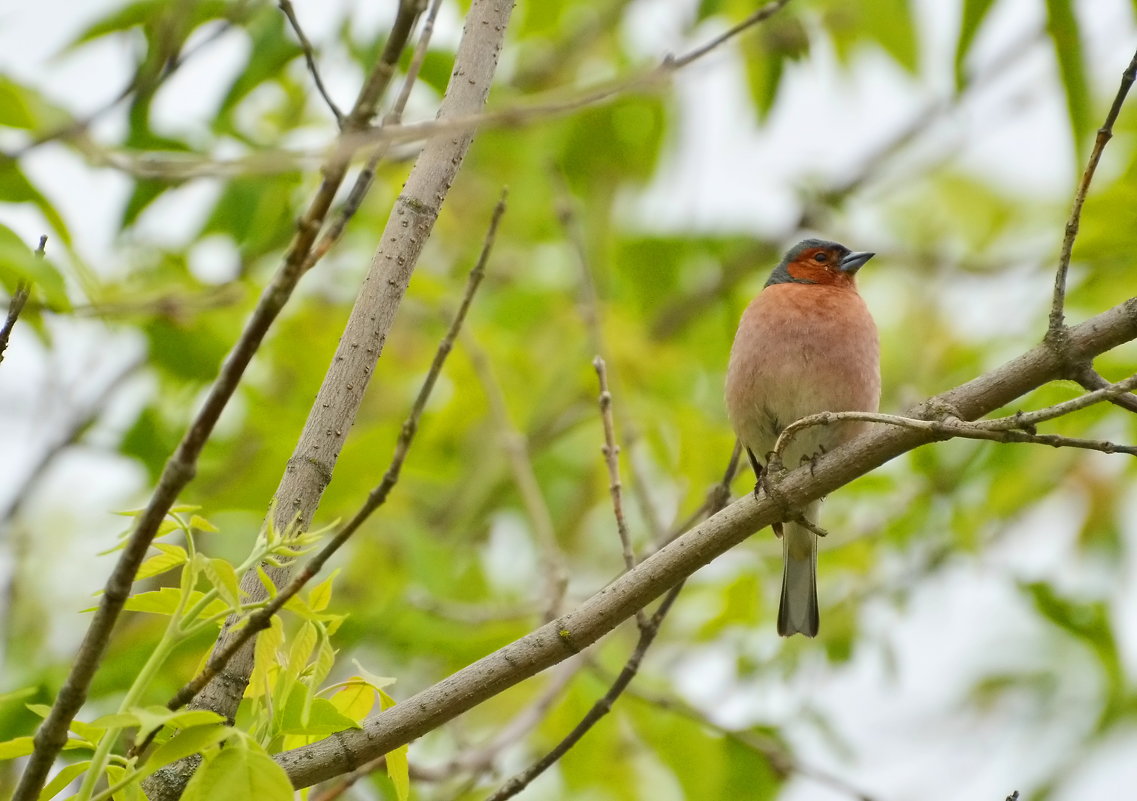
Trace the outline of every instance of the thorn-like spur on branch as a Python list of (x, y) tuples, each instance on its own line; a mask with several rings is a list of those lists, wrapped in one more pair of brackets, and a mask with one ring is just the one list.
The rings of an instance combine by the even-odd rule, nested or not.
[[(504, 189), (492, 216), (478, 260), (469, 275), (462, 300), (439, 346), (410, 412), (401, 429), (391, 461), (380, 483), (371, 491), (359, 510), (305, 565), (282, 590), (263, 607), (250, 614), (246, 624), (234, 633), (223, 649), (214, 652), (201, 672), (179, 690), (167, 703), (167, 709), (175, 710), (185, 705), (222, 670), (233, 656), (247, 641), (270, 625), (271, 618), (319, 572), (327, 561), (360, 527), (373, 512), (384, 503), (398, 480), (403, 465), (418, 428), (419, 420), (466, 317), (474, 296), (482, 281), (500, 221), (506, 209), (506, 193)], [(138, 750), (143, 751), (160, 729), (156, 729)]]
[(332, 99), (326, 89), (317, 66), (314, 50), (311, 44), (300, 25), (290, 0), (278, 0), (278, 6), (286, 17), (293, 31), (296, 35), (304, 55), (307, 67), (312, 77), (317, 90), (336, 120), (338, 126), (342, 128), (344, 124), (344, 115)]
[[(905, 452), (938, 440), (936, 432), (896, 426), (881, 426), (783, 476), (778, 485), (778, 500), (747, 494), (606, 585), (574, 609), (396, 705), (367, 718), (360, 729), (345, 730), (323, 740), (274, 756), (298, 789), (341, 774), (426, 733), (595, 642), (613, 628), (697, 570), (762, 528), (784, 518), (788, 508), (797, 508), (831, 492)], [(943, 408), (953, 408), (961, 419), (976, 419), (1010, 403), (1027, 392), (1065, 375), (1065, 360), (1042, 343), (1009, 362), (909, 410), (906, 417), (931, 421)], [(1088, 360), (1137, 337), (1137, 297), (1069, 329), (1070, 353), (1078, 360)]]
[[(28, 281), (21, 279), (17, 284), (16, 290), (10, 300), (8, 312), (5, 320), (0, 329), (0, 362), (3, 361), (4, 353), (8, 345), (11, 333), (30, 296), (30, 285)], [(47, 235), (42, 235), (35, 253), (40, 259), (44, 256), (47, 239)]]
[[(86, 700), (88, 688), (108, 645), (113, 628), (129, 594), (135, 576), (163, 520), (180, 493), (196, 474), (198, 457), (262, 341), (291, 296), (303, 273), (305, 260), (346, 172), (349, 161), (332, 153), (324, 165), (322, 181), (300, 221), (280, 267), (262, 293), (252, 313), (223, 363), (197, 414), (166, 463), (144, 511), (139, 516), (104, 587), (103, 594), (67, 676), (51, 710), (35, 734), (35, 746), (11, 801), (32, 801), (38, 797), (58, 753), (66, 743), (70, 724)], [(347, 130), (369, 123), (419, 13), (409, 0), (402, 1), (382, 56), (359, 93), (348, 119)]]
[(1131, 86), (1137, 76), (1137, 51), (1123, 73), (1118, 91), (1102, 125), (1099, 129), (1086, 166), (1075, 193), (1060, 253), (1054, 288), (1046, 341), (1059, 348), (1063, 345), (1063, 332), (1065, 328), (1065, 298), (1067, 287), (1067, 275), (1073, 247), (1079, 228), (1082, 209), (1103, 150), (1113, 134), (1112, 129)]

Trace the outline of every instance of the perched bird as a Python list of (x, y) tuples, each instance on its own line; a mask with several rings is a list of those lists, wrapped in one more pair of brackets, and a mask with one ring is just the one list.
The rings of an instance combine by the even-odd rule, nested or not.
[[(760, 485), (764, 461), (784, 428), (799, 419), (823, 411), (877, 411), (880, 391), (879, 348), (876, 326), (855, 285), (855, 274), (875, 253), (853, 252), (839, 243), (808, 238), (791, 248), (742, 316), (731, 350), (725, 390), (726, 406), (733, 429), (747, 451)], [(816, 534), (806, 526), (790, 521), (773, 527), (783, 540), (784, 569), (777, 629), (783, 637), (799, 632), (812, 637), (818, 633), (819, 619), (816, 583)], [(804, 428), (791, 440), (782, 461), (789, 469), (847, 441), (864, 429), (864, 423), (846, 422)], [(806, 520), (817, 525), (820, 500), (801, 510)]]

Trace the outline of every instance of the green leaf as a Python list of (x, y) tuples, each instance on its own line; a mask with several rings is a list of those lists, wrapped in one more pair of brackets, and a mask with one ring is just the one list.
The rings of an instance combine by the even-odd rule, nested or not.
[(212, 533), (219, 533), (219, 529), (203, 517), (193, 514), (190, 520), (190, 527), (201, 532)]
[[(387, 773), (394, 786), (399, 801), (408, 801), (410, 790), (408, 750), (408, 746), (404, 745), (391, 751), (386, 754)], [(388, 694), (380, 688), (379, 692), (381, 708), (385, 710), (397, 705), (395, 700)]]
[(226, 560), (220, 558), (204, 559), (201, 566), (207, 578), (216, 588), (221, 598), (230, 606), (235, 608), (240, 605), (239, 579), (233, 565)]
[[(70, 308), (62, 276), (49, 259), (38, 255), (14, 232), (6, 226), (0, 224), (0, 282), (13, 290), (20, 280), (28, 281), (42, 292), (46, 301), (55, 308), (62, 310)], [(0, 197), (4, 196), (4, 167), (0, 165)]]
[(29, 735), (15, 738), (0, 743), (0, 759), (13, 759), (29, 755), (34, 751), (34, 746), (33, 737)]
[(915, 73), (919, 67), (916, 28), (908, 0), (877, 0), (861, 5), (863, 33), (880, 44), (883, 49), (899, 64), (911, 73)]
[(769, 114), (777, 98), (785, 65), (789, 61), (799, 59), (809, 52), (809, 40), (805, 28), (795, 16), (784, 14), (779, 14), (770, 19), (751, 36), (742, 37), (740, 41), (746, 72), (747, 82), (759, 119), (763, 119)]
[(176, 552), (163, 552), (151, 557), (144, 561), (135, 577), (135, 582), (148, 578), (167, 572), (185, 563), (188, 557), (184, 549), (179, 546), (167, 546), (174, 548)]
[(192, 754), (199, 753), (225, 740), (234, 734), (234, 729), (225, 725), (212, 725), (189, 728), (172, 737), (153, 751), (144, 766), (143, 775), (149, 775), (163, 766), (177, 761)]
[(24, 175), (15, 159), (0, 159), (0, 198), (9, 203), (29, 202), (36, 206), (65, 245), (71, 246), (71, 236), (62, 217), (46, 197), (36, 189)]
[(68, 115), (63, 109), (50, 102), (35, 89), (18, 83), (6, 76), (0, 76), (0, 125), (18, 129), (39, 130), (61, 126), (68, 120)]
[[(142, 612), (165, 615), (172, 615), (177, 609), (180, 597), (180, 591), (172, 587), (165, 587), (158, 590), (141, 593), (130, 597), (123, 608), (128, 611)], [(209, 617), (223, 613), (229, 608), (227, 604), (219, 599), (215, 599), (206, 606), (202, 616)], [(187, 607), (195, 604), (204, 596), (203, 592), (195, 590), (190, 593)]]
[(342, 713), (353, 720), (362, 721), (371, 711), (378, 696), (378, 691), (370, 684), (362, 680), (350, 680), (328, 700)]
[(257, 744), (241, 737), (244, 747), (232, 743), (215, 754), (207, 757), (188, 783), (182, 797), (183, 801), (270, 801), (292, 801), (294, 793), (292, 786), (284, 770)]
[(995, 0), (964, 0), (962, 11), (960, 31), (954, 60), (955, 79), (957, 91), (963, 88), (966, 84), (966, 77), (964, 71), (964, 62), (976, 35), (983, 21)]
[(1089, 91), (1085, 71), (1078, 20), (1073, 9), (1072, 0), (1047, 0), (1047, 31), (1053, 42), (1066, 99), (1071, 126), (1078, 154), (1082, 152), (1088, 134), (1092, 127), (1089, 105)]
[(302, 695), (307, 692), (306, 688), (298, 682), (291, 693), (281, 725), (281, 734), (301, 734), (320, 737), (324, 737), (339, 731), (362, 728), (357, 721), (339, 711), (330, 700), (322, 698), (311, 698), (307, 708), (305, 718)]
[[(136, 773), (130, 782), (118, 790), (114, 796), (115, 801), (147, 801), (140, 787), (141, 775)], [(121, 766), (112, 764), (106, 767), (108, 782), (113, 785), (123, 780), (128, 770)]]
[(38, 797), (40, 801), (48, 801), (57, 795), (73, 781), (84, 773), (90, 766), (90, 759), (63, 767), (45, 786)]

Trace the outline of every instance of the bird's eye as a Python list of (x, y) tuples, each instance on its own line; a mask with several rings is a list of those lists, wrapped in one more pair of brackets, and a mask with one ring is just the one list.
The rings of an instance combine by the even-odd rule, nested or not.
[(814, 255), (813, 260), (819, 263), (825, 263), (828, 259), (828, 253), (821, 252)]

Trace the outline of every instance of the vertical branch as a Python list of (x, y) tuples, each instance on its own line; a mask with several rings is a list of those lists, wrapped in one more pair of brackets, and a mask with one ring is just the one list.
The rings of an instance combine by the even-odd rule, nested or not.
[[(273, 498), (273, 524), (280, 530), (306, 530), (329, 481), (415, 267), (449, 189), (474, 137), (473, 129), (458, 134), (430, 139), (422, 150), (387, 221), (376, 252), (296, 446)], [(438, 113), (439, 120), (467, 116), (482, 110), (489, 92), (513, 3), (475, 0), (470, 9), (455, 60), (454, 72)], [(232, 657), (229, 666), (202, 690), (194, 705), (231, 717), (237, 709), (252, 668), (252, 641)], [(242, 589), (253, 600), (263, 599), (265, 591), (255, 572), (250, 572), (243, 578)], [(232, 635), (235, 618), (227, 623), (214, 650), (224, 650)], [(272, 579), (280, 585), (288, 583), (289, 567), (269, 569)], [(418, 0), (405, 0), (418, 9)]]
[(1113, 135), (1112, 129), (1130, 88), (1137, 76), (1137, 51), (1123, 73), (1118, 91), (1102, 125), (1099, 129), (1086, 166), (1075, 193), (1060, 253), (1046, 338), (1052, 345), (1061, 346), (1065, 344), (1065, 317), (1064, 310), (1068, 271), (1073, 245), (1079, 230), (1082, 208), (1104, 148)]
[(616, 443), (612, 411), (612, 397), (609, 391), (605, 361), (597, 355), (592, 362), (597, 374), (600, 391), (599, 404), (605, 439), (605, 443), (602, 448), (609, 474), (609, 489), (626, 569), (635, 567), (636, 560), (631, 544), (622, 504), (622, 487), (620, 479), (618, 459), (619, 447)]
[[(139, 516), (104, 587), (103, 594), (68, 675), (50, 711), (34, 737), (35, 747), (11, 801), (30, 801), (38, 797), (57, 754), (66, 742), (69, 725), (86, 700), (88, 688), (105, 652), (112, 631), (129, 594), (136, 573), (166, 515), (179, 494), (195, 475), (197, 460), (219, 418), (271, 326), (291, 296), (303, 272), (303, 264), (349, 164), (346, 156), (333, 156), (323, 169), (323, 180), (301, 220), (280, 268), (264, 291), (232, 350), (225, 358), (203, 404), (164, 467), (145, 510)], [(345, 133), (357, 131), (368, 124), (416, 18), (418, 5), (411, 0), (402, 0), (385, 51), (360, 92), (348, 118)]]

